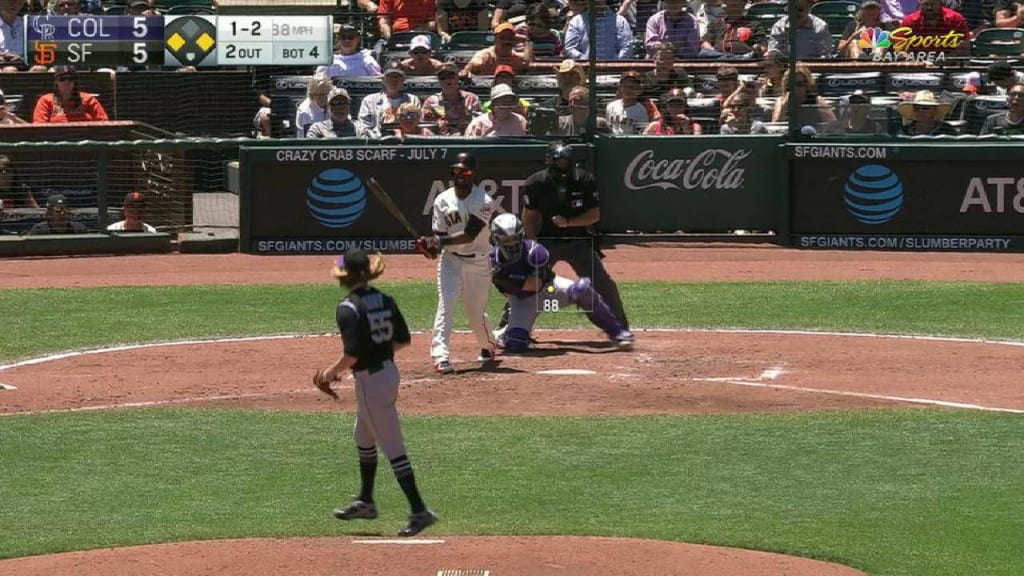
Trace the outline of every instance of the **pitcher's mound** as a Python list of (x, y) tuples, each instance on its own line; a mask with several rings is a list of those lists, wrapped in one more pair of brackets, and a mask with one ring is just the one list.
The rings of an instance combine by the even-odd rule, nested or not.
[(718, 547), (633, 539), (566, 537), (422, 537), (410, 539), (362, 537), (299, 539), (256, 539), (174, 543), (23, 558), (0, 562), (0, 572), (8, 576), (59, 574), (63, 576), (92, 576), (96, 574), (145, 574), (149, 576), (275, 576), (437, 576), (439, 572), (497, 576), (643, 576), (673, 574), (692, 576), (858, 576), (864, 573), (839, 565), (777, 554)]

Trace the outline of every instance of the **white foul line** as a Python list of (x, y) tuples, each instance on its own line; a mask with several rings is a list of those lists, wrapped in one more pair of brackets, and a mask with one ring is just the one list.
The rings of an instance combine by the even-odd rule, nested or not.
[(795, 386), (730, 378), (694, 378), (695, 381), (700, 381), (731, 384), (750, 387), (767, 388), (801, 392), (824, 394), (899, 402), (931, 405), (943, 407), (987, 411), (1024, 414), (1024, 410), (1007, 408), (991, 407), (974, 404), (919, 398), (886, 395)]
[(16, 386), (8, 384), (0, 383), (0, 390), (16, 390), (17, 388)]
[(367, 544), (374, 545), (378, 544), (397, 545), (431, 545), (444, 544), (446, 540), (426, 539), (414, 539), (405, 538), (401, 539), (384, 539), (362, 540), (353, 540), (352, 544)]

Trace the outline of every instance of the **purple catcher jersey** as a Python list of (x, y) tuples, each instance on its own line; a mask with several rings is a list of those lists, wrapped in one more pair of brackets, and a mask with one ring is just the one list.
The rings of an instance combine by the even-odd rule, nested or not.
[(489, 257), (491, 265), (492, 279), (493, 284), (504, 294), (520, 298), (533, 295), (537, 291), (527, 291), (522, 289), (524, 282), (529, 278), (536, 275), (539, 279), (540, 286), (549, 281), (554, 275), (549, 262), (549, 254), (546, 248), (533, 240), (527, 239), (523, 241), (523, 247), (519, 258), (509, 261), (504, 261), (498, 247), (492, 247)]

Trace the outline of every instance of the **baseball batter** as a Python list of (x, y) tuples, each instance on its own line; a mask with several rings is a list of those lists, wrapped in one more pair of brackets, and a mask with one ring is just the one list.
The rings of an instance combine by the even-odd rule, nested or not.
[(501, 338), (506, 353), (514, 354), (527, 351), (530, 344), (530, 335), (537, 317), (542, 311), (555, 311), (573, 305), (583, 309), (592, 323), (605, 332), (613, 343), (622, 350), (632, 348), (633, 337), (623, 326), (602, 298), (592, 287), (587, 277), (575, 281), (555, 274), (550, 263), (550, 256), (546, 248), (538, 242), (524, 238), (524, 230), (518, 217), (507, 212), (495, 217), (490, 226), (492, 249), (489, 257), (492, 269), (493, 284), (507, 297), (509, 305), (508, 325)]
[(345, 507), (334, 510), (334, 516), (340, 520), (375, 519), (378, 515), (373, 496), (379, 446), (389, 460), (395, 476), (411, 507), (408, 524), (398, 532), (398, 536), (413, 536), (438, 521), (437, 516), (425, 506), (416, 484), (413, 468), (407, 454), (396, 404), (401, 377), (393, 359), (395, 351), (410, 344), (410, 334), (402, 313), (393, 298), (368, 285), (369, 281), (380, 276), (385, 269), (381, 254), (370, 256), (363, 250), (352, 250), (337, 260), (331, 274), (348, 293), (337, 305), (336, 318), (343, 343), (343, 351), (338, 360), (314, 376), (314, 386), (337, 400), (337, 396), (331, 385), (343, 371), (352, 369), (357, 409), (354, 433), (358, 454), (361, 483), (361, 489), (357, 499)]
[(455, 303), (461, 292), (467, 318), (480, 350), (477, 361), (488, 362), (494, 361), (494, 348), (486, 309), (490, 288), (488, 224), (494, 209), (493, 199), (476, 184), (476, 160), (469, 153), (460, 153), (450, 169), (454, 185), (437, 196), (433, 205), (432, 222), (433, 236), (420, 238), (419, 243), (431, 251), (440, 252), (438, 267), (438, 301), (432, 335), (431, 355), (437, 372), (444, 374), (454, 373), (454, 368), (450, 360), (450, 340)]

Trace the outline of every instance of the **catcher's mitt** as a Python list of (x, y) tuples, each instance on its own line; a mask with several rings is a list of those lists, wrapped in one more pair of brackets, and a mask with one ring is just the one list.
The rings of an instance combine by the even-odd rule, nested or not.
[(337, 401), (338, 395), (331, 387), (331, 382), (326, 380), (323, 370), (317, 370), (313, 377), (313, 384), (319, 391), (330, 396)]
[(440, 248), (439, 243), (435, 242), (433, 238), (425, 236), (421, 236), (416, 242), (415, 246), (415, 250), (419, 253), (430, 259), (436, 259), (440, 252)]

